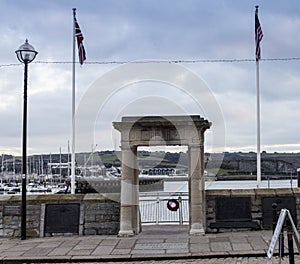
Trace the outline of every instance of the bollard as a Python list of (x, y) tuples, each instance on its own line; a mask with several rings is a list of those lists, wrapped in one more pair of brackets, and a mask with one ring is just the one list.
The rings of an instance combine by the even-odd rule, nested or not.
[(156, 201), (156, 225), (160, 224), (159, 223), (160, 212), (159, 211), (160, 207), (159, 209), (160, 200), (159, 196), (157, 196)]
[(295, 264), (294, 255), (293, 240), (293, 234), (292, 232), (287, 234), (288, 238), (288, 242), (289, 258), (289, 263), (291, 264)]
[(297, 186), (299, 189), (300, 185), (300, 168), (298, 168), (297, 171), (297, 184), (298, 182)]
[(283, 227), (282, 230), (279, 236), (279, 258), (282, 259), (283, 259), (284, 255), (284, 236)]
[(180, 196), (178, 197), (179, 207), (179, 224), (182, 225), (183, 223), (183, 219), (182, 204), (182, 197)]
[(294, 255), (293, 238), (293, 233), (291, 223), (289, 219), (288, 218), (286, 222), (287, 224), (287, 231), (288, 247), (289, 263), (290, 264), (295, 264)]
[[(283, 228), (279, 236), (279, 257), (281, 260), (284, 256), (284, 237)], [(273, 203), (272, 205), (273, 213), (273, 220), (272, 222), (273, 234), (276, 228), (277, 222), (277, 207), (278, 207), (277, 203)]]
[(273, 203), (272, 205), (273, 213), (273, 217), (272, 222), (273, 234), (274, 232), (276, 227), (277, 221), (277, 205), (278, 207), (277, 203)]

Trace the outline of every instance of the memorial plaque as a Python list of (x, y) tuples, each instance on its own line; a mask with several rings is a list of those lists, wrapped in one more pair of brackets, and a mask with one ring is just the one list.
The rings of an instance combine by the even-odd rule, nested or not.
[(46, 205), (45, 214), (45, 233), (79, 233), (79, 226), (80, 208), (80, 204), (48, 204)]
[(263, 226), (266, 227), (272, 227), (273, 219), (273, 211), (272, 204), (275, 203), (277, 204), (277, 212), (280, 212), (282, 208), (283, 209), (288, 209), (290, 212), (294, 222), (296, 226), (297, 224), (296, 204), (296, 200), (295, 197), (291, 196), (285, 196), (281, 197), (264, 197), (262, 200), (262, 208)]
[(251, 221), (251, 198), (249, 197), (225, 197), (223, 198), (217, 198), (216, 201), (216, 220), (219, 222), (223, 221)]

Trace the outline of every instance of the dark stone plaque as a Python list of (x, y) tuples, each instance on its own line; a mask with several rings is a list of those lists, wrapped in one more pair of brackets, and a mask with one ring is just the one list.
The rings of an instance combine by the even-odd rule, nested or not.
[(223, 198), (217, 198), (216, 201), (216, 219), (218, 222), (227, 221), (251, 221), (251, 198), (249, 197), (225, 197)]
[(273, 213), (272, 204), (275, 203), (277, 204), (277, 212), (280, 213), (281, 209), (285, 209), (284, 208), (289, 210), (292, 216), (295, 225), (297, 226), (297, 220), (296, 205), (296, 201), (295, 197), (291, 196), (286, 196), (282, 197), (264, 197), (262, 200), (262, 206), (263, 226), (266, 227), (272, 227), (273, 217)]
[(45, 233), (79, 233), (79, 226), (80, 208), (80, 204), (48, 204), (46, 205), (45, 214)]

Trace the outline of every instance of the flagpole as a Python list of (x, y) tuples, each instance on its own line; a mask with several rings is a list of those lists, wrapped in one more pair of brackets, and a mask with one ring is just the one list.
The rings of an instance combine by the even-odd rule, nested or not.
[(261, 152), (260, 133), (260, 98), (259, 79), (259, 60), (256, 60), (256, 81), (257, 99), (257, 187), (258, 189), (261, 185)]
[(259, 76), (259, 70), (260, 50), (260, 42), (263, 36), (263, 35), (258, 18), (258, 10), (259, 6), (255, 6), (256, 10), (255, 11), (255, 39), (256, 49), (255, 53), (256, 57), (256, 80), (257, 100), (257, 187), (258, 189), (261, 185), (261, 151), (260, 132), (260, 97)]
[(75, 194), (75, 24), (76, 8), (73, 8), (73, 54), (72, 73), (72, 144), (71, 149), (72, 147), (71, 160), (71, 194)]

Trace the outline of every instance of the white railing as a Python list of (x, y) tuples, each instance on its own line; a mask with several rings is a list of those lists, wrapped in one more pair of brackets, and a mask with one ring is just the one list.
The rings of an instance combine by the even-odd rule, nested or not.
[[(189, 210), (188, 197), (188, 193), (179, 192), (175, 193), (169, 193), (163, 192), (161, 193), (140, 193), (140, 200), (139, 204), (142, 224), (151, 224), (174, 223), (182, 224), (184, 223), (188, 223), (189, 219)], [(167, 202), (171, 199), (176, 199), (179, 203), (179, 207), (177, 211), (170, 211), (167, 207)]]

